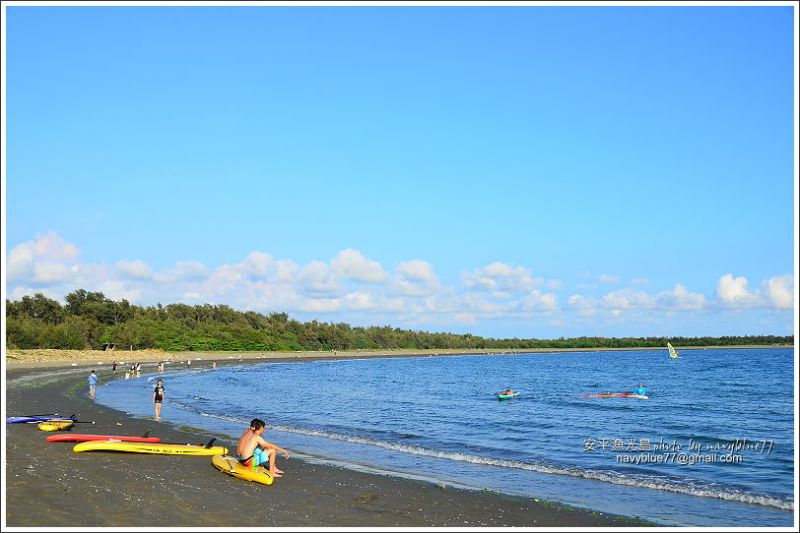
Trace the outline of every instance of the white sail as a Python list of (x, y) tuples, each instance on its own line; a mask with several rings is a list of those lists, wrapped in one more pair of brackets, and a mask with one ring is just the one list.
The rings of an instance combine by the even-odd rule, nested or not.
[(668, 341), (667, 345), (669, 352), (670, 357), (673, 358), (680, 358), (680, 356), (670, 343)]

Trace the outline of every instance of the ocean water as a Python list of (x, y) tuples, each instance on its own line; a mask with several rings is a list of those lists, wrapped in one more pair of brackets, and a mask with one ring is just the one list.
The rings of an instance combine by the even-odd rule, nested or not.
[[(794, 354), (792, 348), (681, 350), (682, 359), (670, 359), (665, 350), (446, 356), (268, 363), (210, 369), (210, 363), (194, 360), (192, 371), (170, 367), (163, 375), (167, 396), (162, 419), (230, 436), (231, 445), (255, 416), (268, 422), (265, 437), (307, 460), (424, 479), (457, 486), (547, 499), (587, 508), (645, 518), (666, 526), (792, 526), (794, 503)], [(98, 389), (97, 401), (136, 416), (153, 417), (152, 390), (156, 375), (147, 374), (137, 379), (112, 381)], [(631, 391), (640, 381), (646, 385), (651, 399), (585, 398), (584, 394)], [(509, 387), (522, 393), (516, 399), (498, 402), (497, 393)], [(279, 465), (291, 476), (291, 460), (279, 459)]]

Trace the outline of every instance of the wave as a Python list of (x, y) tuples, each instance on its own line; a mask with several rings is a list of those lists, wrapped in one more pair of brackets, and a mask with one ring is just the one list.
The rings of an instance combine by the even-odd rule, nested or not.
[[(278, 424), (268, 424), (273, 430), (290, 433), (376, 447), (396, 452), (474, 464), (530, 471), (545, 474), (562, 475), (599, 481), (620, 485), (657, 490), (708, 498), (765, 506), (787, 511), (795, 509), (793, 500), (767, 495), (749, 493), (733, 489), (699, 485), (665, 479), (654, 476), (630, 476), (616, 471), (572, 468), (539, 463), (493, 458), (474, 454), (443, 451), (412, 445), (366, 437), (315, 429), (300, 428)], [(240, 425), (249, 423), (249, 419), (239, 417), (199, 411), (200, 416), (231, 422)], [(695, 440), (714, 439), (705, 435), (694, 436)], [(400, 435), (401, 440), (408, 440), (416, 435)], [(188, 405), (182, 405), (186, 409), (199, 412)]]
[(251, 420), (246, 420), (245, 418), (223, 415), (208, 413), (200, 411), (199, 413), (201, 416), (218, 419), (239, 424), (245, 424), (249, 425)]
[[(743, 503), (760, 505), (790, 511), (795, 508), (792, 500), (765, 495), (754, 494), (728, 489), (694, 486), (667, 480), (653, 478), (629, 477), (613, 471), (586, 470), (542, 464), (492, 458), (463, 453), (440, 451), (422, 447), (379, 440), (365, 437), (341, 434), (322, 430), (308, 429), (273, 424), (272, 429), (278, 431), (328, 439), (376, 447), (398, 452), (474, 464), (518, 469), (547, 474), (563, 475), (635, 487), (666, 491), (699, 497), (712, 498)], [(219, 416), (236, 422), (240, 420)]]

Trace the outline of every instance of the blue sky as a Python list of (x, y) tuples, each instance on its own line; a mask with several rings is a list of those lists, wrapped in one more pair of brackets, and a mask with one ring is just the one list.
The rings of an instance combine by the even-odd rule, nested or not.
[(58, 299), (79, 287), (141, 304), (214, 303), (263, 312), (285, 311), (295, 318), (510, 337), (793, 334), (795, 305), (793, 16), (792, 7), (544, 7), (385, 7), (147, 7), (9, 6), (6, 21), (6, 298), (41, 292)]

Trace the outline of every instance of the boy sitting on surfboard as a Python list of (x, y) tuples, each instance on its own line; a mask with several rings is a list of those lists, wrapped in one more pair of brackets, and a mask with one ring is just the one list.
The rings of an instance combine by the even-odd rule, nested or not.
[(268, 463), (268, 472), (274, 477), (280, 477), (283, 472), (275, 467), (275, 462), (276, 456), (279, 451), (284, 453), (286, 458), (290, 457), (288, 451), (274, 444), (265, 441), (261, 436), (265, 431), (265, 421), (256, 418), (251, 421), (250, 427), (243, 433), (238, 442), (236, 451), (237, 457), (241, 463), (245, 466), (255, 467), (261, 465), (265, 467)]

